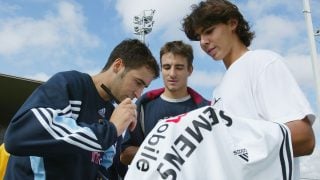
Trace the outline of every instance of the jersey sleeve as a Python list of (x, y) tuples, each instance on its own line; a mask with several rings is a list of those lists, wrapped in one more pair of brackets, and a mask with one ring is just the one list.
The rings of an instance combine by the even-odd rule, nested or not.
[(264, 119), (281, 123), (285, 123), (290, 121), (302, 119), (307, 116), (311, 123), (314, 121), (315, 117), (309, 103), (290, 71), (280, 59), (276, 59), (267, 65), (264, 69), (258, 76), (257, 85), (255, 90), (257, 95), (256, 97), (256, 101), (260, 114)]
[[(26, 101), (12, 119), (8, 127), (5, 137), (5, 142), (6, 148), (11, 154), (25, 156), (55, 156), (63, 153), (63, 154), (88, 151), (97, 151), (102, 152), (115, 143), (117, 136), (116, 128), (112, 123), (108, 122), (101, 124), (97, 123), (89, 124), (83, 122), (79, 123), (75, 120), (78, 118), (80, 109), (81, 101), (73, 100), (72, 90), (68, 86), (68, 82), (63, 75), (58, 73), (34, 91), (30, 97)], [(83, 88), (79, 87), (78, 93), (82, 93)]]

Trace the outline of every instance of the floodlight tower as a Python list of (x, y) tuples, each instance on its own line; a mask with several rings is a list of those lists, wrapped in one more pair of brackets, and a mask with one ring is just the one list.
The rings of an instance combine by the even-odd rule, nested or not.
[(154, 25), (153, 16), (155, 12), (156, 11), (151, 9), (149, 10), (143, 10), (141, 14), (138, 16), (134, 16), (133, 23), (135, 24), (134, 29), (134, 34), (139, 35), (140, 39), (141, 42), (145, 43), (145, 35), (150, 33), (152, 31), (153, 23)]

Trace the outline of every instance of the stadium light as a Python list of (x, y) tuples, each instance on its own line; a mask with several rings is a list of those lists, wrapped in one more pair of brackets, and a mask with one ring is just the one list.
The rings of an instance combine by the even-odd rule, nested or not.
[(141, 42), (145, 43), (145, 35), (149, 34), (152, 30), (154, 24), (153, 17), (155, 10), (149, 9), (151, 10), (143, 10), (141, 14), (138, 16), (134, 16), (133, 20), (134, 26), (134, 34), (139, 35), (140, 39)]

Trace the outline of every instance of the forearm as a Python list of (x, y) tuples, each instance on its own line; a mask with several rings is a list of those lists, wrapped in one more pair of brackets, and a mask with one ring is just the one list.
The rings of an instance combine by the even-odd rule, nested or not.
[(122, 152), (120, 156), (120, 160), (123, 164), (128, 165), (130, 165), (133, 159), (139, 148), (138, 146), (130, 146), (128, 147)]
[[(53, 109), (43, 108), (34, 108), (20, 115), (13, 119), (7, 130), (5, 141), (6, 147), (11, 154), (25, 156), (52, 156), (77, 152), (98, 151), (103, 151), (110, 147), (116, 141), (117, 133), (115, 128), (108, 124), (103, 125), (97, 124), (93, 124), (90, 126), (80, 125), (72, 118), (61, 116), (57, 116)], [(47, 114), (46, 116), (42, 116), (41, 114)]]
[(301, 156), (308, 155), (312, 153), (315, 145), (315, 138), (312, 127), (306, 116), (304, 119), (300, 120), (291, 121), (287, 123), (286, 124), (289, 129), (290, 129), (292, 142), (293, 149), (293, 153), (295, 157)]

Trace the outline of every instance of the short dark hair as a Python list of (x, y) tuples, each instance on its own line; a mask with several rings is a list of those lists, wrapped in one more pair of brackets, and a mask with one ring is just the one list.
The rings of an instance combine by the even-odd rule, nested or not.
[(161, 59), (163, 55), (167, 53), (171, 53), (175, 55), (179, 55), (184, 57), (187, 59), (188, 67), (192, 67), (194, 55), (193, 57), (193, 50), (191, 45), (187, 44), (182, 41), (170, 41), (172, 42), (168, 42), (161, 48), (160, 53), (160, 63), (162, 66), (162, 61)]
[(251, 42), (254, 37), (254, 32), (250, 31), (250, 27), (248, 23), (240, 12), (237, 6), (233, 4), (227, 0), (207, 0), (199, 3), (198, 5), (194, 4), (191, 6), (192, 12), (183, 19), (183, 29), (187, 37), (191, 40), (199, 41), (200, 40), (198, 36), (195, 31), (200, 28), (206, 29), (210, 27), (215, 24), (222, 23), (226, 24), (230, 19), (235, 19), (238, 21), (238, 25), (236, 31), (239, 38), (244, 44), (246, 47), (250, 46)]
[(116, 59), (120, 58), (123, 62), (127, 71), (134, 69), (137, 69), (141, 67), (146, 66), (152, 71), (153, 71), (155, 76), (154, 78), (158, 78), (159, 76), (159, 66), (156, 60), (147, 46), (139, 40), (137, 39), (125, 39), (114, 48), (111, 53), (106, 64), (102, 70), (103, 71), (105, 71), (110, 68), (112, 64)]

